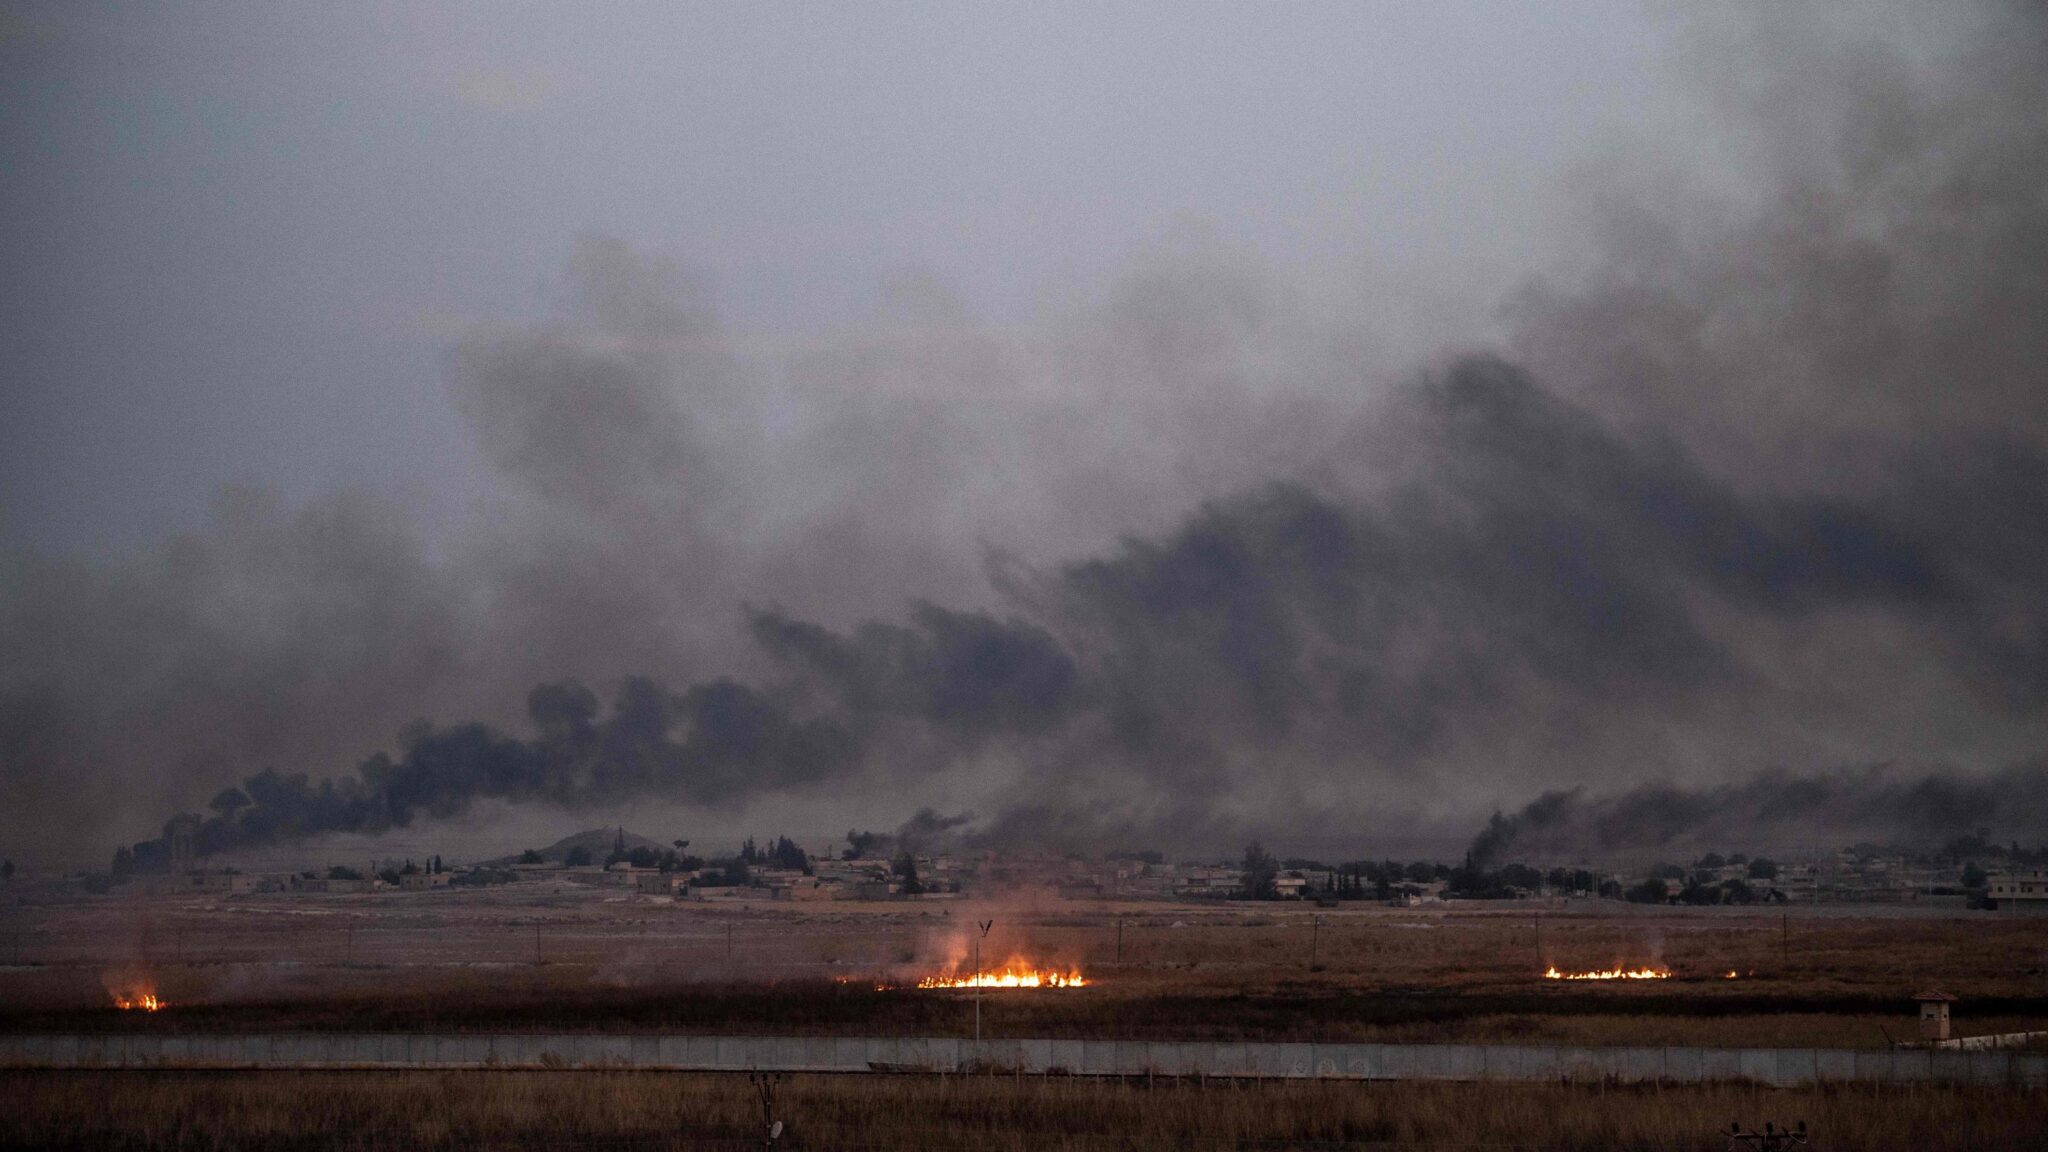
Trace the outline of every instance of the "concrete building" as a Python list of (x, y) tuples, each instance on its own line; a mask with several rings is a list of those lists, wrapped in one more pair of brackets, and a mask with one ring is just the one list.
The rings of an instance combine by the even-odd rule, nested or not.
[(674, 896), (684, 888), (689, 874), (676, 872), (657, 872), (640, 872), (634, 876), (636, 890), (642, 894), (665, 896)]
[(1998, 872), (1990, 875), (1987, 896), (1994, 901), (1998, 912), (2023, 915), (2048, 915), (2048, 870), (2031, 869)]
[(379, 882), (368, 878), (357, 878), (341, 879), (325, 877), (301, 877), (294, 881), (295, 890), (306, 893), (357, 894), (371, 892)]

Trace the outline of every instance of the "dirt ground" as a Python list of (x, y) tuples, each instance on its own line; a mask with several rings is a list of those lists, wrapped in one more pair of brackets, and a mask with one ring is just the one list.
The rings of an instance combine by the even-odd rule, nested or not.
[[(670, 900), (542, 879), (486, 889), (342, 895), (86, 896), (14, 891), (0, 907), (0, 1028), (516, 1028), (957, 1034), (969, 1024), (965, 993), (908, 989), (919, 977), (968, 968), (976, 921), (995, 921), (980, 953), (985, 969), (1012, 961), (1085, 974), (1086, 988), (989, 991), (982, 1006), (988, 1034), (1353, 1040), (1877, 1047), (1913, 1034), (1911, 994), (1932, 986), (1954, 994), (1960, 1034), (2048, 1029), (2048, 922), (1942, 908), (1828, 906), (1774, 910), (1649, 908), (1603, 901), (1425, 906), (1105, 903), (1023, 892), (998, 900), (859, 904)], [(1670, 980), (1566, 983), (1541, 978), (1546, 966), (1569, 971), (1650, 965), (1670, 970)], [(170, 1006), (150, 1015), (111, 1006), (147, 990)]]

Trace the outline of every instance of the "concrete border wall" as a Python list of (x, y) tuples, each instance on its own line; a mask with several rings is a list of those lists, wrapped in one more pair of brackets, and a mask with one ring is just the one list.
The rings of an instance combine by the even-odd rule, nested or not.
[(982, 1043), (952, 1038), (880, 1038), (566, 1034), (117, 1034), (0, 1034), (0, 1067), (48, 1069), (618, 1068), (688, 1071), (891, 1072), (947, 1073), (979, 1069), (1028, 1074), (1119, 1076), (1195, 1076), (1372, 1080), (1701, 1082), (1738, 1080), (1781, 1085), (1858, 1081), (2002, 1085), (2035, 1088), (2048, 1086), (2048, 1056), (2000, 1051), (1749, 1049), (1254, 1043), (992, 1039)]

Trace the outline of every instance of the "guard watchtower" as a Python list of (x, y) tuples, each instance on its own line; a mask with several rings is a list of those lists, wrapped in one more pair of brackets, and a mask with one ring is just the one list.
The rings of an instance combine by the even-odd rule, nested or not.
[(1923, 1040), (1932, 1041), (1947, 1041), (1951, 1035), (1950, 1005), (1956, 1001), (1955, 996), (1936, 990), (1919, 992), (1914, 998), (1918, 1004), (1920, 1033)]

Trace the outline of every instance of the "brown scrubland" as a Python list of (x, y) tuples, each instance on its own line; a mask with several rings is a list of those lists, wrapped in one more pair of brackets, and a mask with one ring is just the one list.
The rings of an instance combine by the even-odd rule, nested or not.
[[(1868, 1086), (1776, 1091), (1747, 1085), (1671, 1086), (1388, 1084), (1293, 1082), (1105, 1082), (1059, 1078), (789, 1076), (774, 1084), (773, 1114), (786, 1125), (779, 1147), (802, 1149), (1050, 1150), (1411, 1148), (1716, 1150), (1725, 1149), (1727, 1126), (1807, 1123), (1815, 1148), (1892, 1152), (2034, 1148), (2048, 1127), (2048, 1095), (1993, 1089), (1909, 1090)], [(760, 1098), (746, 1075), (589, 1072), (113, 1073), (0, 1073), (0, 1145), (8, 1148), (213, 1149), (735, 1149), (763, 1147)]]
[[(1109, 904), (1021, 894), (1001, 903), (698, 904), (527, 884), (491, 890), (350, 897), (260, 896), (76, 900), (0, 908), (23, 962), (0, 970), (0, 1027), (9, 1030), (520, 1030), (963, 1035), (973, 1026), (965, 994), (902, 987), (962, 961), (970, 921), (996, 919), (983, 958), (990, 966), (1012, 958), (1087, 975), (1087, 988), (1002, 991), (982, 998), (987, 1035), (1115, 1038), (1879, 1047), (1913, 1033), (1911, 994), (1935, 986), (1956, 995), (1960, 1033), (2048, 1029), (2048, 922), (1986, 914), (1878, 908), (1648, 909), (1608, 902), (1427, 908)], [(1646, 964), (1669, 968), (1671, 980), (1569, 984), (1540, 978), (1546, 965), (1574, 970)], [(171, 1007), (150, 1015), (116, 1010), (109, 999), (114, 984), (146, 981)]]
[[(1083, 972), (1085, 988), (990, 991), (980, 1005), (986, 1036), (1877, 1048), (1914, 1034), (1912, 993), (1934, 986), (1954, 994), (1962, 1034), (2048, 1029), (2048, 922), (1909, 908), (1649, 909), (1603, 902), (1422, 908), (1120, 904), (1020, 894), (1002, 902), (792, 905), (677, 902), (533, 883), (477, 892), (20, 900), (1, 911), (0, 1031), (546, 1031), (968, 1036), (971, 994), (910, 986), (962, 964), (972, 921), (995, 919), (983, 959)], [(2048, 1128), (2048, 1096), (2000, 1089), (1864, 1086), (1779, 1090), (1744, 1084), (1660, 1086), (1085, 1081), (1079, 1078), (790, 1076), (775, 1088), (788, 1148), (1078, 1149), (1407, 1147), (1725, 1149), (1727, 1125), (1809, 1122), (1818, 1148), (2031, 1148)], [(761, 1103), (744, 1075), (496, 1070), (468, 1072), (0, 1072), (0, 1146), (28, 1148), (230, 1149), (369, 1148), (759, 1148)], [(1551, 964), (1569, 971), (1650, 964), (1672, 972), (1664, 980), (1568, 983), (1541, 978)], [(112, 997), (145, 986), (169, 1005), (156, 1013), (118, 1010)]]

